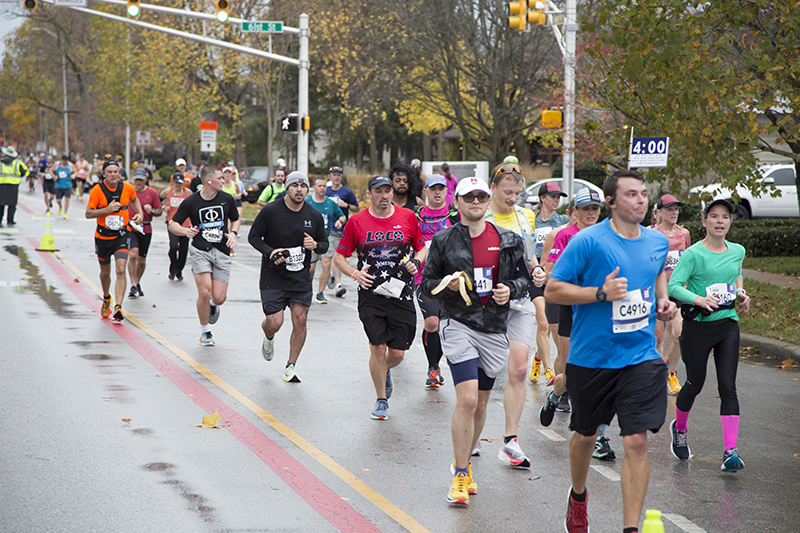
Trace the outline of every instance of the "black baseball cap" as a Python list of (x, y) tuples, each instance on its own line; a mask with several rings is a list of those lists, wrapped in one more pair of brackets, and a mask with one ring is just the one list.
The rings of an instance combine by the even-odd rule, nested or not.
[(342, 173), (343, 173), (343, 171), (342, 167), (338, 166), (331, 166), (329, 169), (329, 173), (337, 172)]
[(392, 186), (392, 181), (386, 176), (382, 175), (378, 175), (370, 178), (368, 182), (368, 191), (381, 186), (386, 185)]
[(734, 211), (734, 206), (728, 201), (724, 199), (718, 199), (712, 201), (707, 204), (703, 210), (702, 215), (704, 217), (706, 217), (710, 209), (716, 205), (722, 205), (726, 207), (731, 215)]

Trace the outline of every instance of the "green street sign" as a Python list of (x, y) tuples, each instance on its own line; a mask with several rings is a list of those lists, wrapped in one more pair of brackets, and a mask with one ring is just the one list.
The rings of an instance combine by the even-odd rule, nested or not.
[(283, 33), (283, 22), (273, 21), (252, 21), (250, 22), (241, 22), (241, 28), (242, 32), (267, 33)]

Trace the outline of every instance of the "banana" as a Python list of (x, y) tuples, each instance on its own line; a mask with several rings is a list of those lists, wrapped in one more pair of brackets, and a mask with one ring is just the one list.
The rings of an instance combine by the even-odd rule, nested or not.
[(468, 275), (462, 271), (459, 271), (444, 277), (440, 283), (431, 291), (434, 295), (443, 291), (453, 280), (457, 279), (459, 283), (459, 293), (467, 306), (471, 306), (472, 304), (471, 300), (467, 291), (472, 289), (472, 283)]
[[(472, 303), (465, 286), (468, 281), (469, 283), (469, 279), (463, 272), (458, 276), (459, 282), (459, 292), (462, 298), (467, 306), (471, 306)], [(468, 278), (465, 283), (465, 277)]]

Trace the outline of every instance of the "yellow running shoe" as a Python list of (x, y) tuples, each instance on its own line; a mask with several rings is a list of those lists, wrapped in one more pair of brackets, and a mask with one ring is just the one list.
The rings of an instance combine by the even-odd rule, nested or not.
[(454, 476), (451, 487), (447, 497), (447, 501), (452, 504), (463, 505), (469, 505), (468, 480), (468, 476), (463, 473)]
[(673, 372), (668, 375), (668, 393), (674, 396), (678, 394), (681, 390), (681, 386), (677, 377), (676, 372)]
[(546, 385), (549, 386), (553, 384), (555, 376), (553, 370), (549, 367), (548, 366), (545, 370), (545, 374), (544, 374)]
[[(474, 481), (472, 468), (471, 467), (471, 463), (468, 463), (467, 483), (468, 491), (468, 495), (473, 495), (477, 493), (477, 483)], [(455, 475), (455, 460), (451, 465), (450, 471), (452, 475)]]
[(541, 361), (537, 359), (535, 355), (531, 358), (531, 369), (529, 375), (529, 379), (531, 383), (538, 383), (541, 375)]
[(111, 314), (111, 302), (112, 300), (110, 295), (103, 298), (103, 301), (101, 309), (101, 314), (102, 318), (108, 318)]

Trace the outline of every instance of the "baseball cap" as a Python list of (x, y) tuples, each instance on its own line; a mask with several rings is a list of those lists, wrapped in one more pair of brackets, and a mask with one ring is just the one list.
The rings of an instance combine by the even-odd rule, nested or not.
[(223, 173), (227, 172), (230, 173), (232, 172), (232, 168), (229, 166), (227, 166), (222, 169)]
[(386, 185), (392, 186), (392, 183), (387, 176), (381, 175), (377, 175), (370, 178), (368, 182), (368, 191), (381, 186)]
[(519, 164), (519, 160), (516, 156), (512, 155), (509, 155), (504, 158), (503, 163), (507, 164), (510, 163), (515, 164)]
[(340, 172), (338, 173), (343, 173), (343, 171), (342, 167), (338, 166), (331, 166), (329, 169), (329, 173)]
[(110, 158), (107, 158), (104, 162), (102, 168), (104, 172), (108, 167), (113, 165), (114, 166), (120, 167), (120, 165), (118, 161), (114, 159)]
[(601, 206), (602, 202), (600, 195), (595, 191), (587, 187), (579, 190), (575, 196), (575, 207), (580, 209), (581, 208), (594, 205)]
[(185, 182), (184, 175), (184, 174), (180, 172), (176, 172), (171, 176), (171, 180), (173, 184), (175, 183), (179, 183), (183, 184)]
[(679, 206), (685, 205), (675, 197), (669, 194), (666, 194), (661, 196), (661, 197), (657, 203), (656, 207), (659, 209), (665, 208), (676, 204)]
[(491, 190), (484, 180), (474, 177), (466, 177), (459, 181), (455, 193), (456, 196), (461, 196), (474, 191), (480, 191), (491, 195)]
[(180, 165), (187, 165), (186, 161), (182, 158), (180, 158), (175, 161), (175, 165), (176, 167)]
[(142, 179), (147, 180), (148, 176), (147, 172), (143, 169), (139, 168), (134, 171), (133, 175), (133, 179)]
[(306, 174), (299, 171), (292, 171), (287, 177), (285, 181), (285, 186), (287, 189), (291, 185), (298, 182), (307, 186), (305, 187), (309, 187), (309, 182), (308, 178)]
[(559, 185), (555, 182), (550, 182), (543, 183), (539, 188), (538, 193), (539, 197), (547, 195), (555, 195), (563, 197), (567, 197), (567, 194), (562, 191)]
[(704, 217), (706, 217), (711, 208), (716, 205), (722, 205), (726, 207), (731, 214), (734, 212), (734, 208), (732, 204), (728, 201), (723, 199), (717, 199), (707, 204), (703, 210), (702, 215)]
[(425, 186), (429, 188), (435, 185), (444, 185), (446, 188), (447, 184), (445, 178), (439, 174), (432, 174), (427, 178)]

